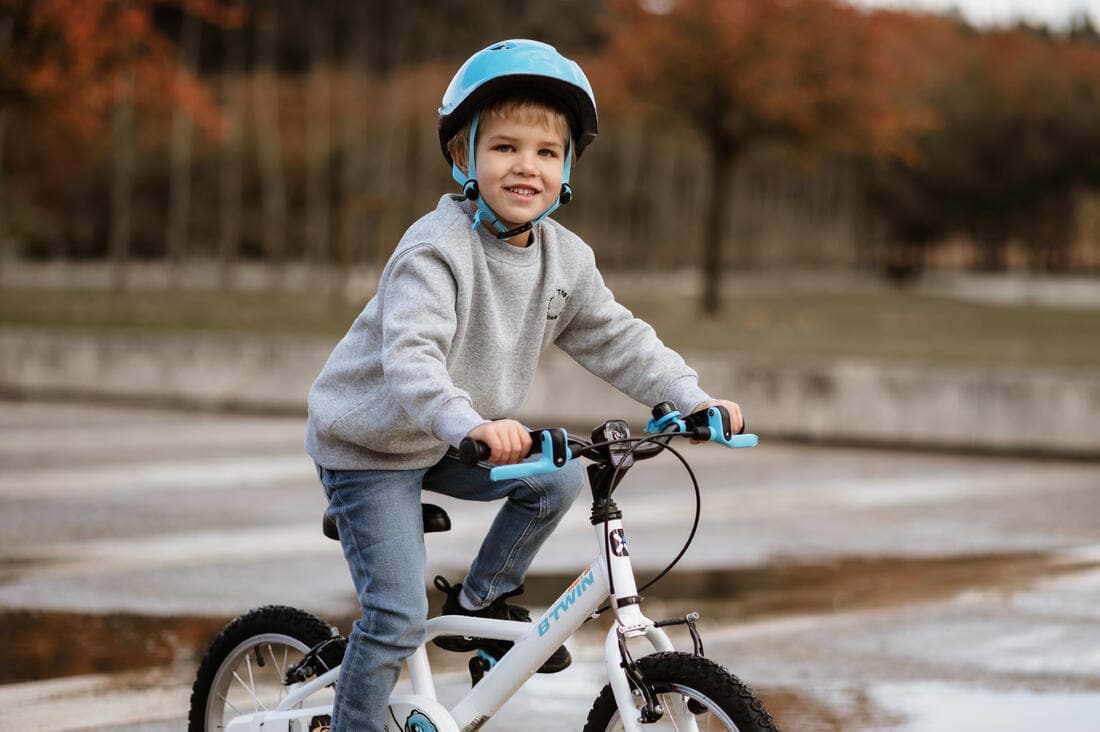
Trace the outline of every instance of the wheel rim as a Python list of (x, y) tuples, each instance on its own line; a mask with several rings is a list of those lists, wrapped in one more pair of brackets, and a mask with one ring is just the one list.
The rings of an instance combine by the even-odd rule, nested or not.
[[(739, 732), (739, 728), (730, 716), (715, 702), (699, 691), (681, 684), (661, 684), (668, 687), (672, 690), (657, 694), (657, 701), (665, 711), (658, 723), (644, 725), (647, 732), (669, 731), (682, 732), (693, 730), (700, 732), (716, 732), (723, 729), (729, 732)], [(624, 730), (618, 710), (613, 715), (608, 732), (620, 732)], [(690, 720), (687, 725), (679, 725), (675, 722), (678, 717)], [(692, 702), (692, 711), (688, 710), (688, 702)]]
[(228, 719), (245, 714), (274, 709), (288, 693), (283, 681), (287, 668), (301, 660), (310, 648), (300, 640), (285, 634), (269, 633), (251, 637), (233, 649), (219, 667), (212, 684), (207, 702), (206, 730), (222, 730)]

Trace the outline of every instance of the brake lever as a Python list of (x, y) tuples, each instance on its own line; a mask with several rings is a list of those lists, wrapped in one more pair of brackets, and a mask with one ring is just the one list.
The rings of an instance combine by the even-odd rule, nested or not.
[(704, 441), (712, 441), (730, 448), (744, 448), (753, 447), (758, 444), (758, 436), (754, 434), (732, 434), (732, 426), (730, 417), (727, 409), (721, 406), (713, 406), (687, 416), (684, 421), (692, 435), (693, 439)]
[(568, 444), (568, 436), (565, 430), (560, 428), (540, 430), (538, 443), (541, 453), (538, 459), (515, 464), (497, 466), (490, 469), (490, 479), (496, 481), (531, 476), (553, 472), (562, 468), (572, 459), (572, 453)]

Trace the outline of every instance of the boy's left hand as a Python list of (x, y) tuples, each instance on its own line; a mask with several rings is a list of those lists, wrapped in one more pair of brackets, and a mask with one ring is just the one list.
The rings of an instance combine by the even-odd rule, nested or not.
[[(732, 433), (737, 434), (741, 432), (744, 426), (744, 419), (740, 408), (738, 404), (730, 401), (718, 399), (701, 402), (693, 408), (691, 414), (715, 406), (721, 406), (726, 408), (729, 413)], [(691, 442), (698, 442), (695, 439)]]

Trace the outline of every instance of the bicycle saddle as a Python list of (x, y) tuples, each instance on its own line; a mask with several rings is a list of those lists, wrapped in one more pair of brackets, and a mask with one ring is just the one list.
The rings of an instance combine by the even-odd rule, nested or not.
[[(450, 518), (443, 508), (433, 504), (423, 503), (422, 508), (424, 533), (443, 532), (450, 530), (451, 526)], [(323, 516), (322, 529), (325, 536), (334, 540), (339, 540), (339, 532), (335, 522), (331, 518), (326, 511)]]

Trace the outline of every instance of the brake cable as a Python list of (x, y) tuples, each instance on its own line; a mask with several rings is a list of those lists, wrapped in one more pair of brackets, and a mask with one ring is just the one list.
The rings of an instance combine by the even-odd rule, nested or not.
[[(670, 572), (682, 558), (694, 540), (701, 519), (701, 490), (696, 476), (690, 465), (680, 452), (665, 442), (658, 442), (658, 438), (669, 438), (680, 435), (690, 436), (690, 433), (676, 432), (672, 433), (623, 438), (593, 445), (589, 447), (600, 447), (607, 445), (625, 443), (634, 443), (629, 454), (632, 458), (634, 452), (642, 445), (648, 443), (656, 444), (675, 455), (687, 472), (692, 484), (695, 495), (695, 512), (690, 532), (685, 542), (673, 560), (653, 578), (637, 589), (639, 594), (652, 586)], [(606, 603), (593, 612), (585, 622), (598, 616), (610, 609), (610, 604)], [(618, 476), (622, 469), (621, 460), (612, 475), (611, 486), (616, 486)], [(609, 552), (605, 552), (608, 561), (607, 574), (610, 583), (611, 573)]]

